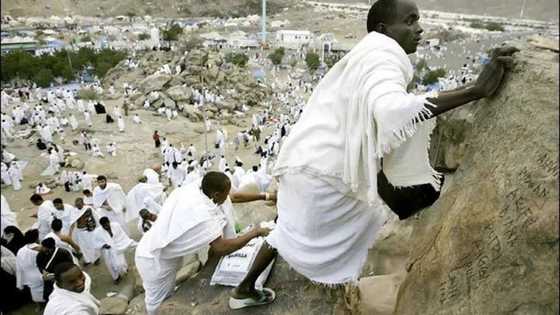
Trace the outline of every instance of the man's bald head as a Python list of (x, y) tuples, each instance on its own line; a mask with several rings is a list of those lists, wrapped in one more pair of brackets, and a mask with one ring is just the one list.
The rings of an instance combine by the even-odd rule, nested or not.
[(418, 8), (415, 3), (405, 0), (378, 0), (369, 11), (367, 25), (368, 32), (377, 32), (385, 35), (396, 41), (406, 54), (410, 54), (415, 52), (420, 41), (423, 30), (419, 23), (420, 15)]
[(156, 164), (158, 163), (154, 164), (153, 164), (151, 168), (155, 171), (159, 173), (161, 170), (161, 164)]
[(379, 23), (390, 24), (396, 19), (397, 10), (397, 6), (398, 0), (378, 0), (373, 4), (368, 13), (367, 22), (367, 32), (369, 33), (375, 30), (376, 27)]

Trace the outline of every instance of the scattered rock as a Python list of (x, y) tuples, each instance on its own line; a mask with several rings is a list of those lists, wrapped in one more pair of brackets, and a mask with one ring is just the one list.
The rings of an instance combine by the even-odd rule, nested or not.
[(161, 91), (167, 82), (168, 82), (173, 78), (169, 75), (163, 74), (154, 74), (147, 77), (143, 80), (140, 83), (140, 87), (146, 94), (151, 92), (154, 91)]
[(82, 170), (85, 165), (85, 163), (81, 160), (79, 158), (75, 158), (70, 162), (70, 166), (77, 169)]
[(177, 102), (184, 101), (190, 101), (193, 93), (191, 88), (180, 85), (176, 86), (174, 86), (166, 91), (167, 95), (173, 100)]
[(100, 300), (100, 305), (99, 314), (104, 315), (121, 315), (126, 313), (128, 306), (128, 302), (127, 298), (119, 295), (111, 297), (107, 297)]
[(553, 59), (554, 52), (519, 47), (522, 51), (516, 55), (516, 66), (495, 96), (472, 104), (474, 125), (465, 131), (465, 150), (458, 171), (447, 178), (442, 196), (434, 206), (421, 212), (417, 218), (410, 244), (410, 254), (406, 277), (399, 290), (395, 314), (558, 314), (559, 275), (558, 150), (559, 132), (558, 127), (558, 64)]

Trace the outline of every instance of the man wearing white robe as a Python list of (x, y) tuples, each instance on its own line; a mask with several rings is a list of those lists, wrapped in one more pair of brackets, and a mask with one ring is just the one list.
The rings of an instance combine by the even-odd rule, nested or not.
[(69, 123), (73, 131), (77, 129), (79, 125), (78, 126), (78, 122), (75, 117), (74, 114), (71, 114), (69, 118)]
[(173, 187), (176, 188), (181, 186), (186, 176), (186, 172), (184, 168), (180, 167), (178, 163), (176, 162), (172, 162), (168, 172), (169, 172), (169, 178)]
[(218, 168), (220, 172), (224, 172), (227, 167), (227, 162), (224, 156), (225, 155), (222, 155), (219, 161)]
[(1, 195), (0, 212), (1, 216), (0, 221), (0, 236), (4, 236), (4, 228), (8, 226), (14, 226), (18, 227), (16, 213), (13, 212), (10, 207), (4, 195)]
[(63, 234), (62, 228), (63, 230), (63, 224), (61, 219), (55, 218), (51, 224), (51, 231), (44, 238), (52, 238), (55, 242), (55, 246), (59, 248), (63, 248), (74, 255), (74, 253), (80, 253), (80, 248), (69, 235), (70, 229), (69, 227), (67, 232)]
[(104, 156), (104, 155), (99, 147), (99, 145), (95, 143), (92, 146), (92, 156), (95, 157), (99, 157), (103, 158)]
[(142, 122), (138, 114), (134, 114), (132, 121), (133, 119), (133, 123), (137, 124), (141, 124)]
[(84, 170), (80, 176), (80, 177), (82, 188), (83, 190), (87, 190), (92, 191), (93, 189), (93, 178), (95, 177), (89, 174), (85, 171)]
[(124, 132), (125, 130), (125, 124), (124, 120), (122, 116), (118, 116), (117, 123), (117, 127), (118, 125), (119, 132)]
[(1, 179), (3, 183), (7, 185), (11, 185), (12, 183), (11, 178), (8, 172), (8, 167), (6, 163), (2, 162), (0, 162), (1, 164)]
[(229, 181), (224, 174), (216, 172), (209, 172), (202, 181), (176, 189), (169, 195), (158, 218), (147, 233), (143, 236), (138, 245), (135, 256), (135, 264), (142, 279), (145, 292), (146, 312), (150, 315), (158, 314), (158, 310), (162, 302), (172, 294), (175, 283), (176, 273), (184, 256), (197, 253), (202, 249), (210, 245), (210, 251), (217, 256), (223, 256), (243, 247), (253, 238), (268, 234), (269, 229), (256, 228), (241, 236), (236, 237), (232, 213), (221, 205), (232, 205), (228, 197), (230, 185)]
[(92, 120), (90, 111), (86, 110), (84, 112), (84, 119), (87, 125), (87, 126), (91, 128), (93, 124), (92, 125)]
[(48, 166), (49, 174), (53, 175), (57, 173), (58, 173), (59, 169), (60, 169), (60, 165), (59, 163), (61, 162), (59, 156), (55, 151), (54, 149), (50, 148), (49, 151), (49, 164)]
[(159, 177), (160, 177), (159, 173), (161, 170), (161, 166), (156, 164), (150, 168), (145, 169), (143, 172), (143, 176), (145, 176), (148, 184), (156, 184), (160, 183), (160, 181)]
[(159, 213), (164, 200), (163, 184), (157, 183), (137, 183), (127, 194), (126, 198), (127, 202), (126, 206), (127, 210), (126, 215), (127, 222), (129, 222), (138, 219), (140, 210), (146, 208), (151, 210), (151, 212)]
[(39, 236), (39, 240), (43, 240), (48, 233), (50, 233), (52, 220), (56, 217), (57, 210), (54, 206), (52, 200), (44, 200), (42, 196), (37, 194), (33, 194), (30, 198), (30, 200), (34, 205), (38, 207), (37, 215)]
[[(494, 93), (502, 80), (506, 62), (496, 59), (491, 67), (486, 68), (475, 86), (454, 91), (440, 93), (437, 97), (409, 94), (406, 89), (413, 77), (413, 68), (407, 55), (415, 52), (421, 37), (422, 29), (418, 22), (420, 15), (415, 4), (405, 1), (377, 1), (369, 11), (367, 26), (369, 34), (331, 68), (314, 90), (302, 115), (292, 129), (281, 150), (272, 175), (279, 179), (277, 225), (261, 248), (249, 273), (233, 293), (229, 303), (259, 298), (254, 286), (256, 278), (275, 256), (274, 248), (292, 268), (313, 281), (331, 285), (348, 283), (357, 281), (367, 258), (368, 250), (374, 243), (379, 231), (390, 215), (389, 210), (378, 194), (377, 177), (383, 159), (382, 169), (391, 184), (398, 187), (429, 184), (438, 191), (441, 183), (439, 174), (430, 167), (428, 154), (429, 136), (435, 125), (433, 117), (459, 106)], [(513, 54), (515, 49), (502, 48), (496, 51), (497, 58)]]
[(100, 248), (96, 240), (100, 237), (97, 235), (103, 232), (99, 224), (98, 219), (92, 208), (84, 206), (83, 200), (81, 198), (77, 198), (75, 202), (76, 208), (81, 211), (79, 216), (74, 221), (71, 228), (71, 233), (72, 237), (79, 247), (83, 256), (84, 263), (87, 265), (95, 262), (99, 260), (101, 256)]
[(190, 156), (190, 159), (196, 159), (197, 157), (196, 158), (197, 151), (193, 144), (190, 144), (190, 145), (187, 151), (187, 156)]
[(124, 213), (126, 205), (126, 196), (121, 186), (115, 183), (108, 183), (106, 177), (102, 175), (97, 177), (97, 182), (98, 186), (93, 190), (93, 204), (100, 216), (107, 216), (112, 222), (119, 223), (125, 232), (128, 233), (128, 229), (125, 218)]
[(53, 142), (52, 135), (52, 129), (47, 125), (42, 125), (39, 130), (40, 135), (43, 141), (44, 142), (48, 144), (49, 143)]
[(11, 182), (14, 190), (17, 191), (21, 190), (22, 186), (21, 185), (22, 176), (22, 172), (18, 165), (16, 161), (10, 162), (10, 166), (8, 170), (8, 174), (10, 177)]
[(119, 224), (111, 222), (107, 217), (102, 217), (100, 220), (100, 224), (103, 229), (103, 233), (99, 233), (104, 237), (100, 241), (105, 244), (102, 247), (102, 253), (106, 265), (114, 282), (118, 282), (122, 276), (126, 274), (128, 270), (128, 267), (125, 255), (126, 250), (137, 245), (135, 241), (129, 238), (127, 234), (124, 232)]
[(18, 289), (23, 290), (25, 286), (29, 287), (31, 293), (31, 297), (34, 302), (39, 303), (44, 302), (43, 294), (44, 282), (42, 275), (37, 266), (36, 259), (41, 247), (38, 243), (32, 242), (24, 246), (17, 252), (16, 259), (16, 285)]
[(116, 146), (114, 142), (112, 142), (107, 145), (107, 153), (112, 156), (116, 156)]
[(54, 267), (55, 279), (54, 289), (49, 297), (49, 301), (45, 307), (44, 315), (95, 315), (99, 314), (99, 310), (100, 302), (90, 293), (91, 289), (91, 278), (76, 265), (71, 263), (63, 262)]

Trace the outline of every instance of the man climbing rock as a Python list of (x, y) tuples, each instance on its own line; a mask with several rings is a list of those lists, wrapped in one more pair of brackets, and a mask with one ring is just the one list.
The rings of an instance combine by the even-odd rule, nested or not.
[(275, 296), (270, 289), (255, 291), (255, 280), (278, 253), (298, 272), (315, 282), (330, 285), (349, 283), (357, 281), (370, 248), (388, 217), (387, 206), (378, 194), (377, 175), (381, 170), (393, 186), (404, 187), (427, 184), (439, 191), (442, 177), (429, 165), (428, 152), (429, 136), (435, 125), (434, 117), (459, 106), (494, 94), (511, 64), (516, 48), (505, 47), (494, 50), (492, 58), (472, 85), (434, 95), (416, 95), (407, 93), (407, 87), (413, 77), (413, 68), (407, 55), (415, 53), (423, 31), (419, 24), (420, 12), (414, 3), (404, 0), (379, 0), (370, 9), (367, 21), (368, 35), (329, 71), (317, 86), (299, 120), (294, 126), (281, 149), (273, 173), (279, 181), (277, 202), (278, 212), (277, 226), (268, 236), (247, 276), (233, 292), (229, 302), (230, 308), (235, 309), (271, 303)]

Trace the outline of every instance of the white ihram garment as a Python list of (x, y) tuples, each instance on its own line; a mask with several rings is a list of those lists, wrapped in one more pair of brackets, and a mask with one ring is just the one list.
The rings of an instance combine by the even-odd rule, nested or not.
[(0, 233), (3, 237), (4, 231), (4, 229), (8, 226), (14, 226), (18, 227), (17, 221), (16, 218), (16, 213), (12, 212), (10, 207), (6, 199), (3, 195), (1, 195), (0, 214), (1, 214), (0, 223)]
[(393, 39), (372, 31), (329, 71), (315, 89), (299, 120), (294, 126), (282, 147), (272, 175), (279, 178), (278, 223), (267, 240), (293, 268), (313, 281), (328, 284), (337, 284), (357, 281), (369, 249), (388, 216), (387, 209), (377, 193), (377, 174), (380, 169), (380, 159), (384, 160), (383, 171), (394, 186), (406, 186), (429, 183), (438, 189), (440, 185), (439, 175), (429, 164), (427, 149), (430, 135), (435, 123), (432, 119), (419, 124), (414, 121), (420, 118), (428, 118), (430, 113), (426, 107), (426, 96), (418, 96), (405, 92), (413, 74), (412, 64), (402, 49)]
[[(128, 192), (126, 198), (127, 202), (126, 209), (127, 207), (126, 218), (127, 222), (129, 222), (139, 218), (139, 211), (144, 208), (156, 213), (160, 211), (163, 200), (163, 184), (157, 184), (139, 183)], [(158, 206), (154, 206), (155, 203)]]
[(16, 258), (16, 285), (21, 291), (26, 285), (30, 288), (32, 300), (35, 302), (44, 302), (43, 295), (44, 285), (44, 281), (36, 263), (36, 258), (39, 252), (33, 249), (41, 245), (35, 244), (28, 244), (18, 250)]
[(103, 242), (111, 247), (110, 249), (102, 249), (102, 254), (106, 265), (111, 274), (113, 280), (116, 280), (120, 275), (124, 275), (128, 269), (125, 253), (127, 249), (136, 246), (136, 242), (128, 237), (118, 223), (110, 223), (111, 229), (113, 236), (111, 237), (107, 231), (103, 229), (101, 234), (103, 237)]
[(213, 241), (221, 236), (228, 237), (235, 237), (233, 217), (231, 211), (231, 201), (226, 201), (224, 208), (216, 205), (200, 191), (200, 180), (191, 184), (176, 189), (168, 196), (161, 212), (149, 231), (143, 236), (138, 245), (135, 256), (135, 263), (142, 279), (145, 292), (145, 301), (148, 314), (156, 314), (159, 307), (164, 300), (171, 295), (175, 284), (176, 273), (185, 255), (194, 254), (205, 248)]
[(100, 302), (90, 293), (91, 287), (91, 279), (88, 274), (82, 271), (85, 277), (85, 289), (80, 293), (75, 292), (59, 288), (55, 283), (53, 293), (49, 297), (49, 301), (44, 311), (44, 315), (95, 315), (99, 314), (99, 310)]
[[(107, 183), (105, 190), (98, 186), (93, 190), (93, 204), (101, 218), (103, 216), (108, 216), (111, 221), (121, 224), (121, 226), (126, 233), (128, 233), (128, 229), (123, 212), (126, 206), (126, 196), (121, 186), (115, 183)], [(111, 210), (101, 208), (105, 201), (113, 209)]]

